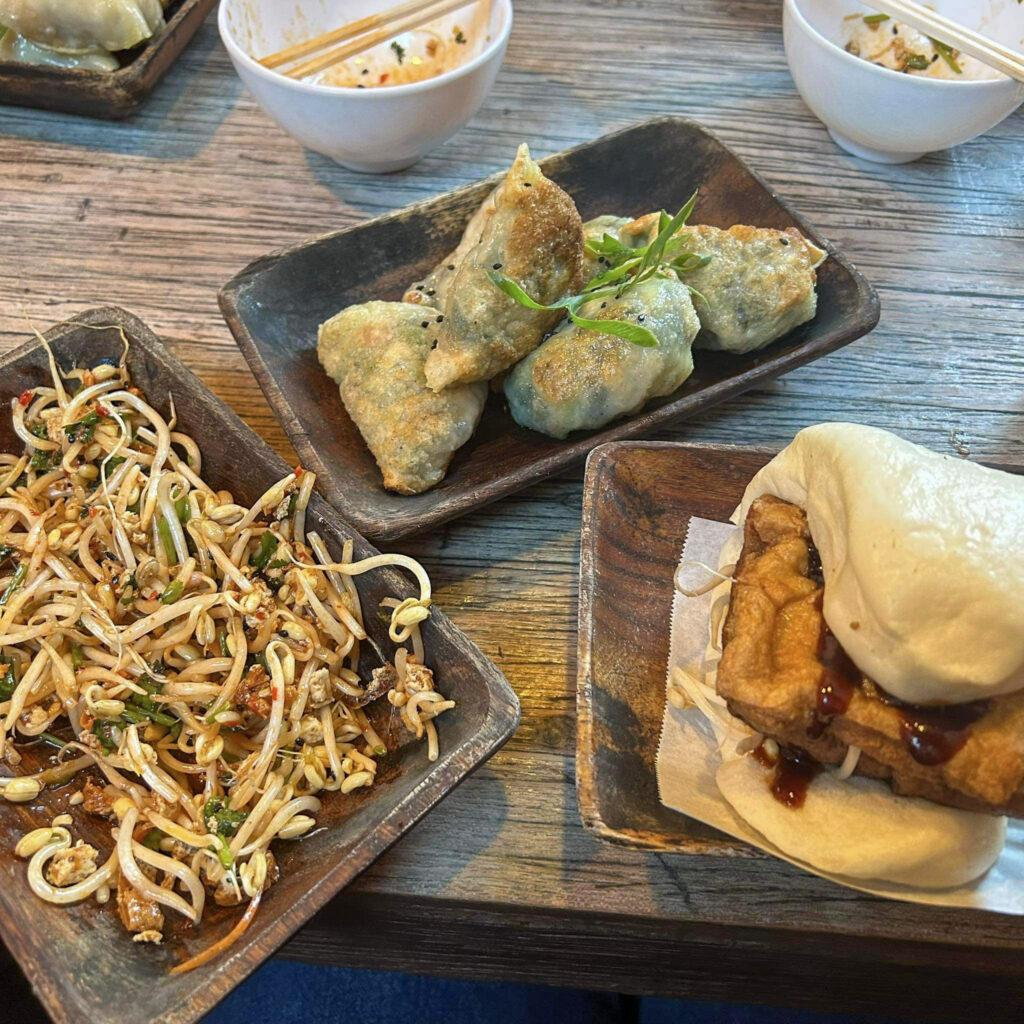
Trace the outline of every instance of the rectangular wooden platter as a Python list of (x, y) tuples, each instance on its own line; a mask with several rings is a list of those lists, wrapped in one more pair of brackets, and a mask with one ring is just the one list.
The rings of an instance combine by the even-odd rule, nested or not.
[(768, 855), (660, 804), (655, 764), (664, 710), (673, 583), (691, 517), (727, 522), (751, 478), (775, 453), (766, 449), (663, 442), (624, 442), (600, 446), (589, 457), (584, 484), (581, 541), (577, 699), (577, 795), (584, 825), (603, 838), (624, 845), (670, 852), (760, 858)]
[(648, 121), (541, 161), (544, 171), (572, 195), (584, 219), (608, 212), (634, 216), (658, 208), (676, 210), (696, 188), (701, 193), (692, 222), (728, 227), (739, 222), (774, 228), (796, 226), (831, 254), (819, 271), (817, 318), (759, 352), (744, 356), (698, 351), (694, 374), (676, 393), (649, 403), (641, 413), (594, 432), (579, 432), (562, 442), (521, 428), (511, 419), (502, 396), (492, 394), (476, 434), (456, 456), (444, 482), (418, 497), (386, 493), (376, 464), (340, 401), (336, 386), (319, 367), (316, 354), (317, 326), (346, 306), (374, 299), (396, 299), (454, 248), (468, 219), (499, 180), (499, 176), (352, 228), (327, 234), (257, 260), (221, 289), (220, 304), (234, 336), (297, 451), (320, 476), (328, 498), (367, 536), (388, 540), (437, 525), (551, 475), (582, 458), (600, 443), (646, 433), (673, 419), (691, 415), (841, 347), (872, 330), (880, 317), (877, 296), (858, 271), (790, 208), (740, 158), (698, 124), (673, 116)]
[(135, 112), (185, 48), (215, 4), (217, 0), (181, 0), (168, 6), (166, 28), (134, 52), (126, 55), (129, 59), (118, 70), (107, 72), (61, 68), (0, 61), (0, 103), (34, 107), (105, 119), (122, 119)]
[(664, 709), (674, 576), (691, 516), (727, 522), (751, 477), (771, 458), (772, 453), (745, 448), (662, 442), (621, 442), (599, 446), (588, 459), (584, 484), (581, 539), (577, 703), (577, 794), (584, 825), (605, 839), (634, 847), (685, 853), (761, 857), (761, 852), (660, 804), (654, 767)]
[[(122, 929), (111, 906), (100, 908), (93, 902), (65, 909), (39, 901), (28, 888), (25, 863), (12, 854), (18, 837), (66, 810), (76, 818), (72, 832), (106, 852), (110, 847), (109, 827), (67, 803), (75, 784), (48, 792), (33, 806), (0, 802), (0, 933), (54, 1020), (62, 1024), (190, 1024), (201, 1017), (508, 738), (519, 723), (519, 702), (502, 674), (437, 608), (422, 628), (428, 663), (436, 670), (439, 688), (458, 703), (439, 723), (442, 756), (431, 765), (422, 745), (395, 735), (390, 707), (369, 710), (392, 747), (374, 788), (346, 796), (327, 793), (315, 832), (299, 842), (276, 844), (282, 877), (268, 892), (252, 926), (227, 955), (188, 975), (172, 977), (167, 969), (223, 936), (239, 918), (238, 909), (226, 911), (210, 904), (199, 929), (174, 928), (163, 947), (136, 945)], [(93, 366), (104, 357), (121, 358), (123, 336), (130, 344), (128, 363), (134, 382), (165, 416), (172, 394), (180, 425), (200, 444), (204, 479), (249, 505), (290, 468), (158, 341), (140, 320), (119, 308), (95, 309), (51, 330), (47, 335), (59, 364)], [(374, 612), (382, 598), (412, 596), (416, 586), (404, 575), (389, 568), (356, 577), (370, 635), (386, 653), (393, 650), (385, 624)], [(5, 406), (25, 388), (49, 382), (44, 349), (36, 340), (0, 359), (0, 393)], [(309, 507), (311, 529), (319, 530), (335, 557), (349, 538), (359, 559), (377, 552), (316, 494)], [(0, 429), (3, 451), (22, 450), (5, 414)], [(46, 755), (26, 752), (26, 768)], [(361, 921), (351, 921), (353, 940), (357, 942)], [(364, 672), (378, 664), (368, 651)]]

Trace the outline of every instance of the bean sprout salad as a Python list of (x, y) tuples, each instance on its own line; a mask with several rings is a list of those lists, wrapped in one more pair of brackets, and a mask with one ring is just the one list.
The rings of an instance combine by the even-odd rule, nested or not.
[[(364, 708), (386, 698), (402, 730), (425, 740), (429, 759), (438, 757), (437, 716), (455, 706), (438, 692), (426, 663), (419, 625), (430, 615), (431, 583), (420, 565), (404, 555), (381, 555), (354, 562), (351, 541), (336, 562), (305, 519), (316, 476), (297, 467), (248, 507), (204, 481), (199, 444), (177, 426), (172, 396), (166, 420), (129, 380), (126, 343), (122, 360), (61, 372), (47, 346), (51, 384), (26, 390), (11, 403), (14, 430), (25, 445), (22, 454), (0, 454), (0, 757), (13, 776), (0, 778), (0, 792), (8, 802), (33, 802), (45, 787), (71, 783), (77, 787), (68, 802), (108, 821), (112, 846), (105, 854), (72, 835), (70, 814), (22, 837), (15, 852), (28, 860), (28, 882), (38, 897), (55, 904), (115, 900), (120, 920), (136, 941), (159, 943), (170, 913), (198, 926), (206, 901), (247, 908), (227, 936), (173, 970), (187, 971), (218, 955), (243, 933), (279, 872), (271, 844), (309, 834), (326, 791), (346, 794), (373, 785), (386, 746)], [(367, 634), (355, 577), (383, 566), (401, 566), (417, 578), (419, 597), (381, 602), (397, 655), (361, 678), (360, 651)], [(45, 742), (59, 750), (49, 767), (32, 774), (20, 773), (25, 745)]]

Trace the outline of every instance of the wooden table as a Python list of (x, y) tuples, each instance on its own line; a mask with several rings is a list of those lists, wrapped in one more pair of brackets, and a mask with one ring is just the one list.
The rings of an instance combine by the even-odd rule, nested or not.
[[(1024, 123), (1019, 115), (970, 145), (901, 168), (866, 164), (839, 152), (796, 94), (781, 51), (780, 3), (757, 0), (520, 0), (506, 65), (484, 110), (452, 142), (403, 175), (362, 178), (300, 148), (271, 124), (237, 82), (210, 22), (136, 121), (116, 126), (14, 109), (0, 109), (0, 345), (9, 346), (86, 307), (113, 302), (137, 312), (255, 428), (286, 454), (289, 448), (218, 313), (216, 289), (248, 261), (273, 248), (406, 205), (499, 170), (524, 138), (542, 155), (658, 113), (682, 113), (699, 119), (728, 142), (858, 263), (883, 297), (882, 323), (871, 337), (661, 437), (780, 445), (805, 424), (838, 417), (874, 423), (941, 450), (1010, 463), (1024, 461), (1022, 218)], [(504, 670), (523, 700), (523, 726), (511, 743), (287, 946), (284, 955), (328, 962), (488, 978), (524, 979), (611, 989), (957, 1019), (1009, 1019), (1020, 1012), (1023, 957), (994, 916), (959, 915), (954, 936), (941, 914), (866, 898), (767, 860), (656, 856), (603, 844), (584, 831), (577, 814), (573, 772), (577, 568), (582, 474), (579, 469), (400, 547), (424, 560), (451, 615)], [(343, 942), (337, 923), (358, 919), (361, 949)]]

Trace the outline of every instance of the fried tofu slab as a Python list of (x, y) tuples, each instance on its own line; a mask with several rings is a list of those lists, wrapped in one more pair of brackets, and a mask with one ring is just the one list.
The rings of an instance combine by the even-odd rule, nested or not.
[(966, 810), (1024, 816), (1024, 693), (1019, 692), (975, 703), (924, 708), (899, 703), (854, 667), (829, 631), (822, 612), (824, 585), (804, 510), (770, 495), (752, 504), (744, 528), (744, 543), (736, 572), (723, 635), (724, 648), (716, 685), (732, 713), (770, 738), (805, 751), (824, 765), (841, 764), (850, 745), (862, 750), (855, 772), (888, 781), (895, 792)]

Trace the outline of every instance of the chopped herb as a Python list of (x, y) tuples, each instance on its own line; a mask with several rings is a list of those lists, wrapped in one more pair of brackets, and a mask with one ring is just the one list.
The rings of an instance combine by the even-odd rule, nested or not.
[(948, 45), (936, 39), (929, 37), (931, 42), (937, 53), (956, 74), (962, 74), (963, 70), (958, 60), (958, 52)]
[(84, 656), (82, 648), (78, 643), (73, 643), (71, 647), (72, 665), (75, 671), (81, 668), (84, 663)]
[(228, 640), (227, 633), (224, 632), (220, 634), (219, 642), (221, 653), (223, 657), (231, 657), (231, 653), (228, 646)]
[(130, 724), (147, 724), (151, 722), (170, 728), (176, 727), (180, 728), (181, 723), (179, 719), (169, 714), (157, 711), (149, 711), (142, 704), (157, 705), (149, 698), (135, 693), (132, 698), (132, 702), (127, 705), (121, 717), (124, 721)]
[(292, 492), (287, 510), (287, 514), (290, 516), (294, 514), (296, 510), (298, 497), (297, 492)]
[(673, 218), (663, 211), (660, 217), (658, 234), (647, 246), (636, 248), (628, 246), (612, 235), (606, 233), (602, 239), (587, 242), (586, 249), (591, 257), (604, 257), (608, 269), (591, 279), (580, 294), (565, 297), (550, 305), (544, 305), (531, 298), (515, 281), (495, 271), (488, 271), (491, 281), (518, 304), (534, 310), (564, 310), (572, 322), (581, 328), (620, 337), (642, 347), (657, 347), (657, 337), (648, 328), (621, 320), (589, 319), (581, 316), (579, 311), (585, 303), (613, 297), (619, 299), (637, 285), (656, 276), (687, 273), (704, 266), (710, 261), (710, 257), (700, 256), (686, 249), (687, 239), (676, 237), (695, 207), (697, 196), (695, 192)]
[(104, 750), (108, 754), (116, 751), (119, 745), (118, 726), (116, 721), (108, 719), (97, 719), (93, 724), (91, 731), (94, 736), (96, 736)]
[(40, 420), (33, 424), (29, 429), (30, 433), (37, 438), (42, 439), (48, 439), (49, 435), (48, 432), (47, 425), (44, 421)]
[(279, 546), (279, 540), (272, 532), (268, 531), (261, 536), (259, 548), (250, 558), (249, 564), (258, 571), (262, 571), (267, 568), (271, 558)]
[(79, 442), (86, 444), (92, 441), (98, 424), (107, 417), (94, 410), (88, 413), (80, 420), (64, 427), (64, 432), (69, 444)]
[(183, 525), (188, 523), (191, 518), (191, 508), (187, 497), (183, 496), (174, 503), (176, 514), (178, 519)]
[(454, 33), (454, 40), (456, 44), (462, 45), (466, 44), (467, 40), (461, 28), (455, 28)]
[(222, 799), (217, 797), (211, 797), (204, 806), (203, 817), (209, 831), (220, 837), (233, 837), (238, 831), (246, 817), (245, 812), (231, 810)]
[(184, 583), (180, 580), (175, 580), (168, 584), (162, 593), (159, 599), (162, 604), (167, 605), (173, 604), (181, 598), (184, 590)]
[(927, 56), (922, 54), (912, 54), (907, 57), (904, 67), (915, 70), (926, 70), (929, 65), (929, 60)]
[(397, 41), (392, 41), (390, 47), (395, 54), (399, 65), (402, 65), (405, 57), (405, 48), (400, 45)]
[(278, 559), (270, 562), (267, 567), (268, 570), (278, 570), (290, 566), (291, 562), (287, 559)]
[(871, 14), (869, 15), (865, 15), (863, 19), (864, 23), (870, 26), (877, 26), (889, 20), (889, 15), (883, 14)]
[(16, 664), (12, 663), (6, 664), (4, 674), (0, 676), (0, 699), (4, 700), (8, 700), (12, 697), (18, 682)]
[(61, 460), (61, 454), (59, 450), (48, 451), (41, 449), (36, 449), (30, 459), (29, 465), (34, 470), (38, 472), (45, 472), (51, 470)]
[(51, 733), (45, 731), (39, 734), (40, 740), (60, 750), (61, 750), (67, 745), (65, 741)]
[(143, 846), (155, 852), (159, 851), (161, 842), (165, 836), (159, 829), (153, 828), (148, 831), (142, 842)]
[(177, 556), (172, 533), (168, 522), (165, 517), (161, 516), (158, 522), (158, 533), (166, 556), (168, 560), (169, 564), (177, 564)]
[(113, 474), (117, 467), (127, 461), (125, 456), (110, 456), (103, 460), (104, 470), (108, 477)]
[(5, 606), (16, 591), (23, 585), (28, 573), (28, 565), (24, 562), (20, 562), (11, 581), (0, 597), (0, 607)]

